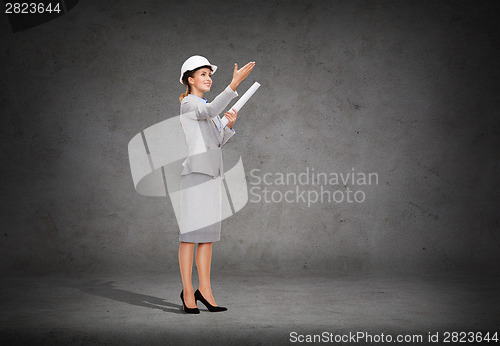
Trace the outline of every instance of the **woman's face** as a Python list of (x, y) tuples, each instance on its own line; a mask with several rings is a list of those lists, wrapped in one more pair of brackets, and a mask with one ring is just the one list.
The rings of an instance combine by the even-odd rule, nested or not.
[(212, 72), (209, 68), (203, 68), (194, 72), (194, 73), (193, 77), (189, 77), (188, 80), (192, 88), (195, 88), (202, 92), (206, 92), (210, 91), (210, 89), (212, 82), (211, 76)]

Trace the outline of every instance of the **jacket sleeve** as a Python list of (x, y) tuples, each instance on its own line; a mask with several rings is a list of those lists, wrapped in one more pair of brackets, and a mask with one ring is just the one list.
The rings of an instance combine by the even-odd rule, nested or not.
[(222, 133), (221, 133), (223, 137), (223, 142), (222, 140), (221, 146), (223, 146), (235, 133), (234, 129), (231, 129), (226, 126), (223, 129)]
[(183, 115), (188, 118), (194, 120), (204, 120), (213, 118), (222, 112), (224, 109), (234, 97), (238, 96), (237, 92), (232, 90), (229, 85), (210, 103), (207, 103), (190, 100), (182, 103)]

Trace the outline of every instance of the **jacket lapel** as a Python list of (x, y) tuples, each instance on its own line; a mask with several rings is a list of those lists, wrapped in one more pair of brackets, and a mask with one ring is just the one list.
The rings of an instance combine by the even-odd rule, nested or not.
[(222, 137), (221, 132), (220, 134), (219, 129), (216, 119), (215, 121), (215, 117), (213, 118), (211, 118), (211, 120), (215, 127), (215, 129), (218, 135), (219, 139), (223, 138)]

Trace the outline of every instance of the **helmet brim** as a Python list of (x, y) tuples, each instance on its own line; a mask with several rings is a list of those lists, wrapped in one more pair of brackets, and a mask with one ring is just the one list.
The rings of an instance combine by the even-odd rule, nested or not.
[(183, 80), (183, 76), (187, 73), (195, 70), (203, 66), (211, 66), (212, 70), (212, 74), (214, 74), (216, 71), (218, 67), (217, 66), (212, 64), (207, 64), (209, 65), (202, 65), (195, 68), (194, 69), (185, 71), (183, 75), (179, 79), (180, 83), (184, 85)]

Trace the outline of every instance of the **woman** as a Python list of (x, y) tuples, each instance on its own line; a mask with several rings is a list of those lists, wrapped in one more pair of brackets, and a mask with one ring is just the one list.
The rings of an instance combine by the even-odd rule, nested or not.
[[(232, 82), (210, 103), (202, 96), (210, 90), (212, 82), (211, 76), (217, 70), (217, 66), (210, 64), (206, 58), (196, 55), (187, 59), (181, 67), (180, 82), (187, 87), (187, 91), (179, 97), (181, 104), (181, 125), (185, 133), (188, 146), (188, 156), (183, 164), (184, 168), (181, 174), (181, 209), (179, 263), (183, 286), (180, 296), (185, 313), (199, 313), (196, 303), (199, 299), (211, 312), (226, 311), (227, 308), (216, 305), (210, 285), (210, 275), (212, 248), (213, 242), (220, 240), (221, 226), (221, 185), (224, 174), (222, 164), (221, 148), (235, 133), (232, 128), (237, 117), (237, 111), (226, 112), (222, 120), (219, 115), (234, 97), (238, 96), (235, 88), (248, 76), (256, 62), (250, 62), (239, 70), (235, 63)], [(199, 280), (199, 288), (194, 293), (191, 278), (194, 248), (194, 243), (199, 243), (195, 254)]]

